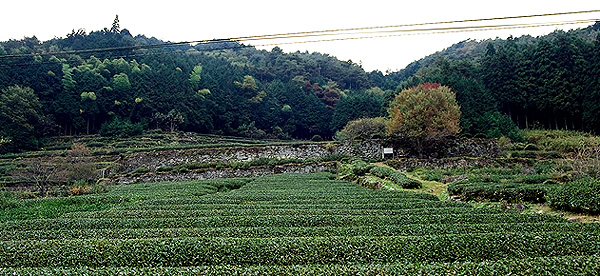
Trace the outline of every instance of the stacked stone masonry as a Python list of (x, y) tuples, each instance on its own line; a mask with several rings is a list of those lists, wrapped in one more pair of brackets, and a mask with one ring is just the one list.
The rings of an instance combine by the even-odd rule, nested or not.
[[(121, 172), (128, 172), (143, 167), (152, 172), (161, 167), (171, 167), (191, 163), (220, 163), (247, 162), (263, 158), (272, 159), (294, 159), (305, 160), (323, 158), (333, 154), (350, 156), (363, 159), (378, 160), (383, 159), (383, 147), (380, 141), (356, 141), (341, 143), (319, 143), (288, 145), (277, 145), (246, 147), (236, 147), (201, 149), (163, 151), (134, 153), (126, 156), (119, 162)], [(447, 157), (478, 157), (495, 158), (500, 152), (497, 143), (492, 139), (473, 139), (471, 140), (460, 140), (447, 150)], [(395, 152), (402, 152), (402, 149), (396, 149)]]

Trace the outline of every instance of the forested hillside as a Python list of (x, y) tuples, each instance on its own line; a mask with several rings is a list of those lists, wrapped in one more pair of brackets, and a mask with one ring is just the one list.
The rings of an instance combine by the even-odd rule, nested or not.
[(327, 54), (302, 52), (286, 53), (276, 47), (269, 51), (259, 49), (233, 41), (215, 41), (197, 44), (170, 43), (141, 35), (133, 37), (129, 31), (113, 24), (112, 28), (88, 33), (82, 30), (74, 31), (64, 37), (41, 42), (35, 37), (0, 42), (0, 152), (38, 148), (44, 137), (55, 135), (94, 134), (111, 135), (134, 135), (143, 131), (158, 129), (173, 131), (179, 130), (253, 137), (320, 139), (331, 137), (349, 121), (360, 118), (386, 116), (388, 104), (399, 89), (425, 82), (436, 82), (449, 86), (455, 91), (462, 111), (461, 126), (463, 134), (496, 137), (506, 135), (518, 139), (513, 123), (523, 128), (536, 126), (600, 131), (600, 82), (600, 43), (597, 38), (599, 24), (580, 30), (557, 32), (542, 38), (523, 37), (505, 40), (465, 41), (413, 64), (403, 71), (385, 75), (379, 71), (365, 72), (361, 66), (351, 61), (341, 61)]
[(461, 42), (412, 64), (402, 71), (391, 74), (387, 77), (403, 82), (403, 86), (411, 86), (425, 81), (442, 83), (451, 87), (457, 92), (457, 99), (461, 105), (463, 113), (462, 127), (472, 133), (486, 133), (486, 124), (490, 123), (488, 114), (498, 111), (508, 115), (519, 128), (537, 128), (578, 130), (600, 132), (600, 38), (597, 34), (600, 30), (600, 22), (592, 26), (567, 32), (557, 31), (542, 37), (525, 36), (517, 38), (487, 40), (479, 42), (470, 40)]

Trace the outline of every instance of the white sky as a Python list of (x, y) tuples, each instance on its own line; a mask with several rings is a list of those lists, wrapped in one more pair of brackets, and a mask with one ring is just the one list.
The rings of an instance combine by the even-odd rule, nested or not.
[[(500, 1), (468, 0), (443, 1), (433, 0), (413, 0), (409, 1), (393, 0), (344, 1), (316, 0), (291, 1), (277, 0), (254, 0), (250, 1), (226, 0), (208, 0), (186, 1), (182, 0), (156, 1), (107, 0), (99, 1), (64, 0), (20, 0), (16, 1), (4, 1), (0, 5), (0, 41), (35, 36), (42, 41), (65, 36), (73, 30), (82, 28), (89, 32), (111, 27), (115, 14), (119, 15), (121, 29), (126, 28), (134, 35), (141, 34), (172, 42), (189, 41), (257, 35), (360, 27), (379, 26), (512, 16), (591, 10), (600, 10), (600, 0), (545, 1), (531, 0), (504, 0)], [(510, 34), (516, 37), (526, 34), (536, 36), (546, 34), (558, 28), (566, 30), (590, 25), (591, 24), (551, 27), (407, 36), (285, 45), (279, 46), (286, 52), (299, 50), (303, 51), (327, 53), (340, 59), (361, 63), (366, 70), (396, 71), (414, 61), (466, 39), (507, 38)], [(537, 22), (544, 22), (580, 19), (600, 18), (600, 13), (537, 19)], [(256, 45), (265, 42), (250, 43)]]

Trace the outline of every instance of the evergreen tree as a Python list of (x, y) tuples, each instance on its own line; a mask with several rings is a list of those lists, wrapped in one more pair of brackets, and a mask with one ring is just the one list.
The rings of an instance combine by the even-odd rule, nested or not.
[(0, 138), (2, 141), (2, 145), (0, 145), (0, 151), (4, 152), (9, 151), (15, 151), (23, 149), (29, 150), (34, 149), (38, 146), (34, 128), (42, 116), (41, 111), (41, 105), (35, 93), (31, 88), (14, 85), (6, 88), (0, 91), (0, 126)]
[(115, 33), (120, 33), (121, 30), (120, 29), (119, 20), (118, 15), (116, 15), (111, 27), (110, 32)]

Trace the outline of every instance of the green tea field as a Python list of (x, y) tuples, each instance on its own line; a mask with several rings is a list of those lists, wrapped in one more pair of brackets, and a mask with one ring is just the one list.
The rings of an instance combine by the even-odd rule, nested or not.
[(348, 182), (337, 180), (330, 173), (300, 175), (284, 174), (252, 179), (223, 179), (206, 181), (136, 184), (117, 186), (107, 193), (64, 198), (45, 198), (26, 201), (0, 212), (0, 275), (336, 275), (599, 275), (600, 225), (569, 222), (560, 217), (537, 214), (527, 214), (495, 208), (475, 208), (466, 203), (443, 201), (432, 195), (401, 191), (370, 190)]

